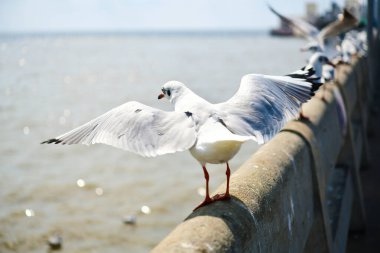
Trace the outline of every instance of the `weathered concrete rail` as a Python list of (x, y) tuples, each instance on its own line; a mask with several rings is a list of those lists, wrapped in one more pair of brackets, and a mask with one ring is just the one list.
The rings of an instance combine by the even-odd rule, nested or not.
[[(292, 121), (275, 137), (261, 148), (240, 168), (231, 177), (231, 191), (233, 198), (227, 201), (213, 203), (194, 212), (156, 247), (152, 252), (328, 252), (344, 252), (349, 228), (359, 230), (365, 229), (365, 221), (359, 173), (359, 167), (367, 161), (362, 158), (366, 150), (366, 125), (368, 108), (366, 102), (369, 95), (366, 86), (368, 73), (365, 59), (357, 59), (351, 67), (343, 65), (338, 68), (336, 81), (326, 84), (325, 101), (321, 99), (321, 92), (304, 107), (304, 111), (309, 117), (309, 121)], [(223, 193), (226, 185), (221, 185), (216, 192)]]

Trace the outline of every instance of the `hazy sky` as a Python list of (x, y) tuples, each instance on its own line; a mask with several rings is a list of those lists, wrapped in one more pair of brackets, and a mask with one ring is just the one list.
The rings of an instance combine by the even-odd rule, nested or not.
[[(266, 3), (268, 2), (280, 12), (289, 15), (301, 15), (305, 9), (305, 3), (311, 0), (294, 0), (290, 1), (272, 0), (263, 1), (254, 0), (125, 0), (0, 0), (0, 32), (67, 31), (107, 31), (140, 30), (200, 30), (235, 29), (264, 29), (276, 26), (279, 20), (268, 10)], [(331, 1), (327, 0), (318, 0), (319, 11), (329, 8)], [(337, 0), (340, 5), (344, 0)]]

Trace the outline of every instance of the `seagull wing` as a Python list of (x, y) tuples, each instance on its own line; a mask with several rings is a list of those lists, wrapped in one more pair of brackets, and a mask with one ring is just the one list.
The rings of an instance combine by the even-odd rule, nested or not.
[(294, 118), (298, 115), (301, 104), (309, 100), (314, 94), (321, 84), (314, 82), (316, 79), (313, 75), (315, 70), (309, 69), (307, 70), (303, 69), (286, 76), (271, 76), (254, 74), (250, 74), (243, 77), (241, 81), (240, 87), (236, 94), (226, 102), (215, 105), (220, 114), (219, 116), (227, 128), (234, 134), (245, 136), (254, 136), (260, 145), (270, 139), (284, 126), (286, 122)]
[(327, 56), (329, 59), (333, 59), (339, 56), (339, 52), (337, 48), (337, 46), (341, 44), (341, 40), (339, 37), (335, 36), (333, 37), (329, 37), (325, 39), (324, 40), (323, 44), (321, 44), (323, 47), (323, 54)]
[(302, 35), (304, 37), (309, 40), (316, 40), (317, 34), (318, 36), (319, 31), (316, 27), (305, 21), (301, 19), (295, 18), (289, 18), (279, 13), (270, 6), (267, 7), (275, 14), (275, 15), (279, 17), (281, 21), (285, 23), (292, 29), (296, 31)]
[(358, 23), (358, 19), (345, 9), (344, 9), (343, 13), (342, 18), (339, 19), (329, 24), (321, 30), (321, 31), (318, 35), (318, 40), (321, 44), (325, 39), (336, 36), (349, 30), (355, 27)]
[(186, 113), (172, 112), (168, 112), (153, 108), (137, 102), (129, 102), (115, 108), (85, 124), (55, 138), (48, 140), (42, 143), (80, 144), (84, 144), (88, 145), (98, 143), (107, 144), (119, 148), (134, 152), (143, 156), (153, 156), (187, 150), (194, 145), (197, 136), (193, 121)]

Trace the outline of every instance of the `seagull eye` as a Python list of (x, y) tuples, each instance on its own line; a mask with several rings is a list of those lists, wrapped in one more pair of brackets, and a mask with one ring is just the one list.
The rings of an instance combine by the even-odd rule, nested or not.
[(168, 90), (166, 91), (168, 96), (170, 97), (171, 96), (171, 92), (172, 91)]

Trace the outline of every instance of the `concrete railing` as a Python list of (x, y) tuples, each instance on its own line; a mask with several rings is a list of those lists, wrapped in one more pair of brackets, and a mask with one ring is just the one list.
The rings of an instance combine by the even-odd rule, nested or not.
[[(365, 59), (357, 59), (351, 66), (343, 65), (338, 67), (335, 81), (325, 85), (325, 101), (321, 99), (321, 92), (303, 107), (309, 120), (289, 122), (281, 132), (265, 145), (231, 176), (230, 190), (233, 197), (228, 201), (220, 201), (199, 209), (191, 214), (184, 222), (179, 225), (158, 245), (154, 248), (153, 252), (324, 252), (344, 252), (349, 228), (357, 230), (365, 230), (365, 221), (359, 173), (360, 165), (365, 164), (366, 142), (367, 101), (368, 93), (366, 87), (368, 73)], [(223, 193), (226, 185), (221, 185), (216, 192)]]

